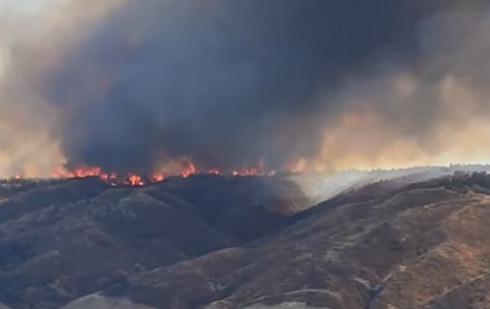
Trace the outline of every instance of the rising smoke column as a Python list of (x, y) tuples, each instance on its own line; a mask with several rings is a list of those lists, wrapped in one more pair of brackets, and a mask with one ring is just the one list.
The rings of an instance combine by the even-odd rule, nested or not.
[[(399, 96), (385, 96), (377, 92), (386, 90), (382, 80), (391, 79), (393, 72), (411, 72), (418, 83), (420, 60), (427, 54), (440, 54), (437, 50), (421, 50), (421, 27), (444, 10), (457, 6), (464, 1), (435, 1), (428, 5), (424, 1), (396, 0), (307, 1), (301, 0), (238, 1), (159, 0), (131, 1), (122, 10), (111, 16), (87, 38), (66, 54), (50, 75), (50, 81), (45, 90), (50, 102), (63, 114), (63, 123), (53, 133), (60, 141), (61, 148), (71, 166), (80, 165), (98, 166), (107, 171), (149, 173), (164, 161), (189, 156), (200, 168), (216, 168), (226, 171), (257, 163), (262, 158), (269, 169), (281, 169), (289, 162), (301, 158), (313, 159), (321, 154), (334, 161), (325, 147), (325, 128), (337, 123), (345, 113), (361, 108), (381, 121), (397, 119), (395, 132), (398, 137), (411, 136), (418, 144), (437, 118), (439, 105), (433, 104), (429, 88), (424, 88), (403, 105), (398, 103)], [(441, 72), (423, 73), (424, 81), (439, 80)], [(465, 1), (465, 7), (476, 8), (475, 2)], [(358, 102), (365, 93), (370, 100)]]

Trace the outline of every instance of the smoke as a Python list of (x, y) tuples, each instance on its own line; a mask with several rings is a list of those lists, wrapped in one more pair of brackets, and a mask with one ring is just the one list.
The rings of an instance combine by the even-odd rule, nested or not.
[[(488, 114), (489, 49), (490, 11), (481, 1), (454, 1), (364, 0), (335, 1), (271, 0), (228, 1), (222, 0), (168, 0), (108, 1), (104, 5), (75, 0), (51, 0), (38, 15), (34, 31), (19, 37), (26, 39), (10, 55), (10, 64), (0, 64), (0, 97), (0, 118), (8, 129), (0, 129), (10, 144), (6, 149), (19, 150), (34, 141), (24, 161), (34, 162), (32, 157), (49, 158), (50, 166), (65, 160), (68, 166), (86, 165), (100, 167), (106, 171), (148, 173), (186, 157), (203, 169), (214, 168), (229, 171), (264, 162), (267, 169), (282, 169), (293, 161), (314, 169), (349, 167), (381, 167), (457, 160), (473, 160), (476, 153), (485, 156), (490, 135), (486, 118)], [(12, 27), (5, 32), (12, 38), (18, 37), (18, 28)]]
[(52, 175), (53, 169), (63, 163), (64, 155), (61, 151), (57, 140), (51, 134), (65, 113), (51, 102), (45, 91), (46, 74), (52, 71), (61, 57), (93, 31), (97, 24), (107, 12), (115, 9), (117, 1), (106, 1), (100, 5), (98, 1), (48, 0), (32, 0), (26, 1), (0, 0), (0, 176), (22, 175), (35, 177)]
[(464, 9), (441, 12), (419, 23), (417, 35), (418, 55), (413, 61), (406, 63), (396, 63), (385, 66), (378, 65), (379, 73), (363, 78), (350, 78), (344, 81), (338, 92), (328, 100), (344, 107), (342, 111), (335, 120), (327, 124), (324, 133), (324, 143), (316, 164), (324, 168), (332, 167), (341, 168), (351, 167), (378, 168), (408, 167), (417, 165), (463, 163), (488, 163), (490, 139), (490, 94), (488, 86), (490, 79), (490, 5), (477, 6), (474, 2)]

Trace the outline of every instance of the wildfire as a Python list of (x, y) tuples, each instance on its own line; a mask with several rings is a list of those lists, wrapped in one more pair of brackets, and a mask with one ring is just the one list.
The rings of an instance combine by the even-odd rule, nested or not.
[(188, 165), (188, 167), (180, 174), (185, 178), (191, 175), (196, 173), (197, 170), (195, 166), (192, 162), (189, 162)]
[(166, 177), (162, 174), (154, 174), (150, 176), (151, 181), (154, 182), (159, 182), (164, 180), (165, 178)]
[(134, 186), (143, 186), (145, 184), (143, 180), (142, 181), (142, 177), (137, 175), (131, 174), (127, 179), (127, 184)]
[(275, 174), (275, 171), (266, 171), (264, 168), (264, 162), (260, 160), (256, 167), (246, 167), (240, 170), (229, 172), (223, 172), (215, 168), (204, 170), (199, 170), (191, 160), (187, 159), (182, 159), (180, 172), (169, 173), (161, 172), (156, 172), (148, 176), (144, 176), (133, 173), (130, 173), (126, 175), (119, 175), (115, 173), (107, 173), (98, 167), (94, 167), (80, 166), (74, 169), (60, 168), (56, 169), (53, 174), (53, 177), (58, 178), (75, 178), (98, 177), (103, 180), (114, 185), (144, 186), (149, 183), (153, 183), (162, 181), (171, 176), (179, 176), (185, 178), (195, 174), (205, 174), (237, 176), (243, 176), (266, 175), (271, 176)]

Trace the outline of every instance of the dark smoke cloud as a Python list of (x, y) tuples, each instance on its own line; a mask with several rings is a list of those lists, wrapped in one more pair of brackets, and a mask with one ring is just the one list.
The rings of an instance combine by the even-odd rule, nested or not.
[[(419, 26), (427, 17), (463, 3), (463, 1), (363, 0), (256, 0), (240, 1), (218, 0), (140, 0), (131, 2), (104, 22), (93, 35), (68, 54), (50, 75), (49, 89), (50, 97), (64, 112), (64, 120), (57, 129), (62, 149), (70, 164), (99, 166), (108, 171), (148, 173), (165, 160), (187, 156), (203, 168), (238, 169), (248, 164), (256, 164), (262, 157), (269, 169), (279, 169), (293, 159), (315, 157), (322, 147), (324, 126), (347, 106), (343, 100), (327, 99), (348, 78), (364, 78), (375, 74), (380, 64), (401, 66), (415, 69), (420, 58)], [(420, 119), (420, 123), (431, 122), (433, 110), (427, 105), (425, 114), (416, 108), (408, 121), (426, 114), (427, 119)], [(396, 120), (401, 110), (397, 107), (392, 116)], [(464, 1), (465, 5), (474, 8), (476, 2)], [(391, 109), (388, 103), (384, 108), (388, 115)], [(408, 124), (406, 130), (410, 131), (416, 127)]]

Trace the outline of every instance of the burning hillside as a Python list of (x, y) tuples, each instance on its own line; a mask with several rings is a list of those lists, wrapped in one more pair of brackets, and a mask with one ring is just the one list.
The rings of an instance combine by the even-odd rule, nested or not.
[(201, 174), (235, 176), (270, 176), (275, 174), (275, 171), (266, 171), (260, 166), (253, 168), (246, 168), (229, 172), (222, 172), (217, 169), (197, 169), (195, 165), (189, 160), (182, 160), (181, 162), (180, 169), (175, 170), (172, 172), (154, 172), (148, 175), (140, 175), (133, 173), (120, 174), (113, 172), (107, 172), (98, 167), (92, 167), (80, 166), (73, 168), (62, 167), (55, 170), (52, 177), (59, 178), (76, 178), (97, 177), (109, 183), (136, 186), (142, 186), (146, 184), (162, 181), (169, 177), (179, 176), (185, 178), (197, 174)]
[[(97, 177), (109, 183), (135, 186), (143, 186), (147, 184), (162, 181), (169, 177), (173, 177), (178, 176), (184, 178), (197, 174), (208, 175), (241, 176), (271, 176), (275, 174), (275, 171), (267, 171), (264, 167), (263, 161), (259, 161), (259, 164), (255, 167), (244, 167), (243, 169), (230, 171), (221, 171), (217, 169), (203, 169), (197, 168), (195, 164), (189, 159), (182, 159), (172, 166), (162, 167), (161, 171), (153, 172), (149, 174), (139, 174), (133, 173), (119, 174), (115, 172), (108, 172), (99, 167), (92, 167), (84, 166), (70, 167), (66, 166), (57, 168), (53, 173), (52, 177), (57, 178), (76, 178)], [(20, 178), (22, 175), (18, 175), (14, 178)]]
[[(490, 166), (419, 168), (386, 171), (371, 169), (489, 161), (490, 155), (490, 4), (480, 0), (205, 0), (0, 0), (0, 177), (16, 175), (0, 182), (0, 308), (23, 309), (138, 309), (335, 308), (350, 309), (397, 308), (401, 309), (488, 308), (490, 303), (490, 176), (479, 171), (490, 171)], [(334, 174), (349, 167), (367, 170)]]

